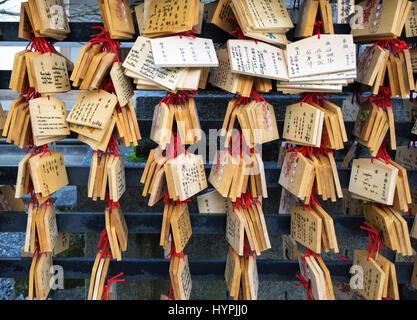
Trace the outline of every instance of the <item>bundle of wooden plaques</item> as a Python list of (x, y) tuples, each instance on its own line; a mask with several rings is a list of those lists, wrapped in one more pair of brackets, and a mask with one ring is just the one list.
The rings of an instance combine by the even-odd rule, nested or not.
[(232, 136), (233, 129), (237, 118), (244, 137), (245, 141), (250, 148), (253, 148), (254, 146), (277, 140), (279, 139), (279, 135), (277, 125), (274, 108), (273, 106), (265, 101), (257, 100), (254, 99), (246, 104), (244, 103), (238, 104), (238, 99), (234, 98), (229, 102), (221, 131), (221, 136), (227, 136), (225, 144), (226, 147), (230, 145)]
[[(251, 202), (240, 205), (234, 205), (234, 207), (229, 209), (227, 213), (226, 232), (226, 238), (229, 244), (239, 256), (243, 256), (245, 253), (244, 243), (246, 238), (248, 241), (250, 250), (254, 252), (259, 256), (263, 252), (271, 248), (271, 245), (261, 204), (259, 202), (247, 200)], [(241, 202), (246, 196), (242, 195)]]
[(412, 204), (412, 199), (406, 169), (392, 160), (385, 161), (381, 159), (354, 159), (352, 166), (352, 171), (349, 186), (349, 190), (356, 198), (367, 201), (372, 201), (395, 207), (394, 208), (403, 212), (408, 212), (408, 205)]
[(219, 67), (211, 68), (208, 82), (213, 86), (234, 94), (237, 94), (243, 97), (249, 97), (252, 90), (255, 84), (258, 92), (268, 92), (273, 89), (270, 79), (266, 79), (256, 78), (252, 76), (234, 73), (232, 73), (229, 55), (226, 49), (218, 49), (216, 52), (219, 63)]
[(225, 277), (229, 294), (234, 300), (238, 300), (241, 298), (244, 300), (257, 300), (259, 284), (256, 260), (255, 256), (249, 255), (247, 258), (240, 256), (230, 247), (228, 253), (225, 271)]
[(27, 2), (22, 2), (21, 4), (19, 30), (18, 37), (27, 40), (32, 40), (33, 36), (38, 37), (43, 37), (52, 38), (60, 41), (64, 40), (71, 31), (69, 25), (63, 0), (30, 0)]
[(195, 38), (190, 40), (185, 37), (174, 36), (166, 38), (154, 39), (150, 39), (140, 36), (135, 42), (123, 64), (126, 76), (134, 79), (137, 89), (148, 90), (163, 90), (167, 91), (184, 90), (198, 90), (199, 87), (204, 88), (210, 67), (217, 67), (218, 63), (212, 39)]
[(87, 300), (101, 300), (103, 295), (103, 290), (108, 272), (109, 265), (112, 258), (109, 248), (109, 239), (107, 233), (102, 239), (102, 242), (98, 245), (101, 245), (96, 255), (91, 274), (88, 295)]
[(364, 216), (367, 222), (380, 232), (383, 245), (384, 245), (404, 256), (411, 256), (413, 255), (410, 237), (407, 223), (403, 217), (392, 207), (366, 204), (364, 207)]
[(144, 184), (142, 196), (150, 195), (148, 205), (152, 206), (165, 196), (165, 193), (168, 192), (169, 198), (175, 201), (184, 201), (196, 194), (207, 188), (207, 184), (203, 160), (201, 155), (196, 155), (188, 153), (180, 153), (174, 158), (169, 157), (163, 149), (157, 148), (151, 150), (143, 173), (140, 182)]
[(179, 256), (172, 254), (170, 262), (169, 271), (171, 282), (172, 290), (171, 297), (176, 300), (189, 300), (190, 298), (192, 287), (192, 282), (188, 259), (188, 255)]
[(168, 192), (171, 199), (175, 201), (184, 201), (203, 190), (207, 188), (207, 183), (203, 159), (201, 155), (188, 154), (182, 153), (175, 158), (169, 160), (164, 165), (164, 169)]
[(70, 79), (73, 83), (73, 87), (78, 87), (83, 90), (90, 90), (90, 91), (99, 89), (113, 64), (115, 59), (115, 53), (103, 51), (103, 46), (100, 44), (92, 44), (91, 42), (87, 42), (81, 49)]
[(242, 194), (249, 190), (253, 197), (261, 197), (266, 198), (268, 197), (264, 167), (264, 166), (261, 156), (256, 152), (243, 154), (242, 157), (232, 156), (229, 151), (218, 151), (212, 167), (208, 180), (221, 196), (228, 198), (232, 201), (236, 201), (236, 199), (241, 197)]
[(265, 0), (231, 0), (229, 4), (245, 37), (256, 39), (276, 45), (285, 46), (287, 43), (286, 32), (294, 27), (283, 0), (273, 2)]
[(306, 103), (297, 103), (286, 107), (283, 136), (287, 143), (315, 147), (319, 148), (322, 145), (329, 149), (338, 150), (345, 148), (343, 143), (348, 141), (341, 108), (327, 100), (324, 100), (321, 106), (314, 102)]
[[(138, 24), (139, 34), (141, 35), (145, 35), (144, 30), (146, 26), (149, 10), (152, 0), (145, 0), (144, 2), (136, 6), (135, 7), (135, 12)], [(194, 26), (193, 27), (193, 28), (189, 30), (191, 31), (195, 34), (201, 34), (203, 19), (205, 11), (205, 4), (202, 2), (198, 2), (199, 8), (198, 20), (198, 24)], [(153, 36), (147, 36), (151, 38)]]
[(143, 34), (150, 38), (176, 34), (183, 32), (191, 31), (193, 27), (197, 25), (199, 21), (200, 2), (197, 0), (180, 0), (174, 3), (169, 0), (152, 0), (152, 1), (147, 9), (146, 22)]
[(294, 240), (316, 253), (320, 253), (322, 248), (326, 252), (331, 251), (335, 253), (339, 252), (333, 220), (329, 214), (319, 205), (319, 204), (308, 207), (306, 206), (296, 205), (291, 208), (291, 236)]
[(319, 37), (315, 36), (300, 40), (287, 45), (286, 56), (286, 63), (288, 67), (288, 79), (280, 79), (277, 82), (277, 90), (287, 94), (299, 94), (303, 92), (342, 92), (343, 87), (353, 82), (356, 77), (356, 48), (351, 35), (335, 34), (328, 35), (324, 34)]
[[(295, 29), (295, 37), (300, 38), (304, 38), (313, 36), (313, 33), (319, 28), (321, 34), (334, 34), (334, 30), (332, 16), (332, 10), (329, 1), (325, 0), (313, 0), (309, 1), (305, 1), (301, 9), (301, 13), (299, 17), (298, 23)], [(317, 24), (318, 20), (322, 23)]]
[(147, 206), (153, 206), (160, 200), (164, 197), (167, 190), (167, 186), (166, 182), (164, 165), (167, 159), (165, 155), (163, 155), (164, 150), (157, 148), (151, 150), (148, 157), (145, 167), (144, 171), (141, 177), (140, 183), (144, 184), (142, 195), (144, 197), (151, 195)]
[(301, 274), (305, 280), (309, 282), (311, 290), (311, 298), (315, 300), (335, 300), (335, 298), (332, 281), (330, 273), (321, 256), (322, 255), (317, 255), (305, 254), (305, 250), (301, 249), (302, 250), (297, 250), (297, 256), (299, 263)]
[[(65, 102), (54, 97), (41, 97), (39, 98), (29, 100), (30, 119), (32, 131), (33, 141), (36, 146), (40, 146), (60, 140), (64, 139), (70, 135), (70, 131), (69, 126), (66, 120), (67, 115)], [(23, 122), (23, 131), (26, 126), (26, 122)], [(11, 123), (14, 122), (12, 118)], [(18, 108), (15, 110), (18, 112)], [(15, 122), (16, 125), (19, 122)]]
[(352, 134), (356, 137), (355, 141), (369, 148), (371, 155), (375, 157), (378, 153), (382, 145), (385, 144), (385, 138), (389, 129), (390, 145), (392, 150), (396, 150), (396, 142), (394, 118), (392, 107), (382, 108), (371, 102), (367, 101), (360, 105), (360, 107)]
[(415, 84), (410, 52), (408, 49), (401, 50), (396, 54), (387, 49), (383, 49), (378, 45), (374, 45), (366, 48), (359, 61), (358, 66), (358, 76), (356, 81), (367, 86), (372, 87), (372, 93), (376, 95), (379, 91), (380, 86), (384, 84), (386, 74), (388, 74), (388, 80), (387, 82), (391, 92), (391, 96), (395, 97), (399, 95), (404, 99), (409, 95), (411, 91), (415, 89)]
[(171, 250), (174, 255), (180, 255), (187, 244), (192, 235), (191, 223), (189, 213), (188, 207), (187, 203), (183, 203), (178, 205), (176, 202), (168, 201), (164, 207), (163, 217), (160, 236), (160, 246), (167, 250)]
[(44, 204), (50, 197), (54, 193), (60, 189), (68, 185), (68, 178), (64, 162), (63, 153), (45, 151), (44, 152), (33, 155), (29, 153), (19, 162), (16, 186), (16, 198), (20, 198), (24, 195), (29, 194), (33, 187), (37, 200), (40, 204)]
[(12, 102), (6, 119), (2, 133), (2, 137), (7, 137), (6, 140), (7, 143), (13, 143), (22, 149), (29, 145), (33, 137), (31, 127), (31, 120), (29, 108), (29, 104), (24, 97), (20, 96)]
[[(197, 67), (188, 68), (186, 67), (175, 68), (167, 67), (158, 67), (155, 63), (150, 39), (143, 37), (138, 37), (132, 48), (123, 63), (125, 75), (133, 79), (137, 89), (144, 90), (173, 90), (196, 90), (200, 87), (205, 87), (205, 83), (209, 68)], [(188, 40), (185, 38), (173, 37), (175, 46), (179, 48), (184, 48), (184, 40)], [(184, 61), (183, 64), (187, 67), (187, 60), (175, 58), (179, 61)], [(164, 50), (166, 56), (172, 54), (168, 50)], [(215, 56), (214, 46), (212, 56), (217, 59)], [(193, 39), (191, 43), (193, 44), (196, 39)], [(187, 56), (187, 59), (192, 59), (191, 57)], [(163, 50), (157, 49), (158, 52)]]
[(111, 208), (106, 206), (105, 213), (105, 222), (106, 230), (109, 241), (111, 253), (113, 257), (120, 261), (122, 260), (122, 250), (124, 253), (127, 249), (128, 239), (128, 230), (124, 215), (120, 207), (115, 206)]
[(46, 95), (57, 93), (63, 93), (71, 90), (69, 79), (68, 70), (72, 70), (73, 66), (72, 62), (62, 55), (55, 51), (52, 53), (43, 53), (36, 51), (23, 50), (15, 54), (15, 56), (10, 81), (9, 88), (21, 94), (27, 94), (29, 87), (34, 88), (36, 92)]
[(58, 238), (58, 231), (55, 211), (53, 207), (49, 205), (41, 206), (29, 205), (25, 241), (23, 251), (26, 252), (34, 253), (38, 244), (40, 252), (44, 253), (45, 252), (52, 253)]
[(284, 50), (275, 46), (263, 42), (259, 42), (252, 40), (231, 40), (233, 39), (227, 41), (227, 50), (229, 54), (230, 64), (232, 73), (240, 74), (248, 76), (284, 81), (288, 81), (288, 72), (286, 59)]
[(194, 98), (189, 99), (186, 99), (178, 104), (171, 102), (168, 103), (162, 102), (155, 106), (153, 121), (150, 134), (150, 139), (158, 144), (161, 148), (166, 149), (167, 144), (171, 143), (173, 126), (175, 120), (178, 134), (181, 142), (187, 145), (191, 145), (197, 142), (201, 139), (201, 127), (196, 106)]
[(412, 2), (405, 0), (384, 0), (378, 1), (370, 0), (366, 0), (359, 3), (358, 4), (366, 15), (367, 19), (364, 18), (360, 28), (352, 28), (351, 33), (355, 38), (355, 41), (368, 41), (390, 39), (396, 38), (400, 36), (404, 27), (408, 14), (411, 8)]
[(355, 250), (354, 255), (353, 264), (356, 265), (361, 266), (363, 270), (363, 289), (357, 289), (360, 294), (367, 300), (381, 300), (384, 298), (389, 298), (393, 300), (399, 300), (399, 292), (397, 280), (395, 264), (390, 261), (381, 254), (377, 254), (376, 257), (370, 256), (370, 253), (366, 250)]
[(114, 129), (116, 129), (116, 138), (126, 146), (130, 146), (130, 144), (137, 145), (137, 140), (142, 139), (136, 118), (136, 114), (133, 106), (130, 102), (125, 106), (117, 110), (115, 108), (118, 102), (117, 96), (102, 90), (98, 91), (87, 91), (81, 92), (67, 119), (70, 124), (70, 130), (79, 134), (77, 139), (87, 144), (95, 150), (106, 151), (111, 140)]
[(107, 192), (109, 196), (109, 199), (115, 202), (119, 201), (126, 189), (125, 174), (125, 170), (123, 158), (112, 153), (104, 153), (94, 152), (92, 156), (92, 162), (91, 164), (88, 182), (88, 197), (93, 199), (95, 201), (100, 198), (102, 201), (106, 200)]
[(50, 271), (53, 266), (52, 255), (45, 252), (40, 254), (39, 253), (35, 253), (32, 258), (32, 261), (29, 272), (29, 281), (28, 300), (32, 300), (36, 297), (37, 300), (46, 300), (48, 296), (51, 289), (52, 275)]
[(129, 2), (128, 0), (120, 0), (116, 1), (108, 0), (98, 0), (98, 3), (105, 30), (109, 33), (111, 39), (131, 39), (135, 33), (134, 25)]

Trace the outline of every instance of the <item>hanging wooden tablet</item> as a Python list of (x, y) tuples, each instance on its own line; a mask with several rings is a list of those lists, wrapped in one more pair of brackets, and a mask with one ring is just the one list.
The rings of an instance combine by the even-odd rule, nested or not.
[(324, 112), (311, 105), (304, 103), (301, 105), (297, 103), (286, 108), (286, 111), (284, 125), (283, 138), (294, 143), (311, 146), (320, 147), (323, 127), (324, 116)]
[(48, 197), (58, 190), (68, 185), (68, 179), (66, 171), (63, 157), (62, 153), (52, 152), (53, 153), (40, 154), (33, 156), (29, 161), (31, 169), (31, 176), (35, 191), (37, 194), (41, 194), (42, 197)]
[[(287, 50), (288, 76), (290, 79), (323, 74), (352, 71), (356, 70), (356, 54), (355, 47), (352, 36), (348, 35), (321, 35), (319, 39), (315, 36), (294, 42), (287, 46)], [(323, 51), (332, 56), (332, 58), (327, 60), (323, 58)]]
[(168, 37), (164, 38), (152, 39), (151, 43), (154, 61), (155, 66), (160, 67), (217, 67), (218, 63), (212, 39), (198, 38), (194, 39), (191, 41), (184, 37), (175, 36), (173, 37)]
[(114, 85), (120, 106), (123, 107), (130, 101), (134, 94), (133, 88), (128, 78), (124, 75), (122, 67), (118, 63), (114, 63), (111, 69), (110, 74), (113, 84)]
[(230, 18), (231, 14), (232, 16), (232, 11), (230, 7), (231, 0), (219, 0), (217, 4), (212, 18), (210, 22), (225, 31), (229, 33), (235, 30), (237, 25), (236, 23), (237, 22)]
[[(64, 102), (56, 98), (52, 97), (47, 98), (40, 97), (29, 101), (30, 119), (35, 145), (40, 146), (47, 143), (50, 143), (51, 139), (61, 140), (68, 136), (70, 132), (68, 124), (66, 121), (67, 114)], [(47, 142), (43, 142), (45, 138)]]
[(240, 263), (240, 259), (236, 252), (230, 247), (229, 248), (228, 253), (225, 270), (225, 278), (230, 296), (235, 300), (238, 299), (240, 289), (241, 277), (241, 272), (242, 274)]
[(306, 195), (307, 182), (314, 178), (314, 165), (305, 157), (300, 153), (291, 152), (287, 152), (281, 172), (279, 180), (279, 184), (285, 188), (288, 191), (297, 197), (301, 200), (303, 200), (307, 197), (309, 200), (310, 194)]
[(175, 246), (176, 253), (180, 253), (184, 249), (192, 234), (191, 224), (189, 214), (188, 207), (189, 206), (186, 204), (175, 206), (170, 220), (171, 228)]
[(68, 122), (80, 125), (85, 125), (94, 128), (98, 128), (100, 129), (105, 128), (109, 121), (111, 121), (111, 116), (116, 105), (117, 101), (117, 97), (103, 90), (99, 92), (81, 92), (75, 104), (71, 110), (67, 118)]
[(358, 291), (365, 299), (370, 300), (381, 300), (386, 276), (384, 272), (381, 268), (375, 261), (372, 257), (367, 258), (368, 256), (368, 251), (364, 250), (355, 250), (354, 255), (353, 264), (361, 266), (363, 269), (363, 289), (358, 289)]
[(131, 39), (135, 33), (135, 31), (129, 1), (125, 0), (119, 0), (115, 1), (109, 0), (99, 0), (98, 2), (101, 14), (104, 24), (106, 30), (109, 34), (112, 39)]
[[(175, 90), (180, 79), (185, 69), (165, 68), (157, 67), (154, 62), (150, 38), (138, 37), (128, 55), (122, 65), (126, 70), (130, 71), (132, 75), (144, 77), (170, 90)], [(131, 77), (130, 73), (126, 73), (127, 76)]]
[(50, 270), (52, 266), (52, 255), (42, 254), (37, 262), (34, 272), (35, 280), (35, 286), (39, 289), (35, 291), (37, 300), (46, 300), (48, 296), (51, 289), (50, 285), (51, 283), (51, 276)]
[[(283, 50), (268, 44), (246, 40), (228, 40), (228, 50), (231, 63), (232, 73), (236, 73), (246, 75), (279, 80), (288, 80), (288, 75), (286, 61)], [(251, 63), (251, 61), (256, 61), (256, 63)]]
[(223, 151), (218, 151), (216, 155), (216, 161), (214, 161), (208, 180), (213, 186), (223, 197), (227, 197), (231, 184), (231, 178), (234, 176), (235, 172), (238, 168), (240, 160), (239, 162), (231, 156), (229, 152)]
[(407, 15), (411, 8), (411, 3), (405, 0), (383, 1), (377, 3), (370, 0), (366, 0), (359, 3), (358, 5), (362, 7), (363, 11), (367, 18), (363, 20), (363, 28), (356, 28), (352, 29), (351, 33), (357, 41), (364, 41), (396, 38), (400, 36), (406, 20)]
[(226, 238), (229, 244), (238, 255), (241, 256), (243, 255), (244, 233), (245, 232), (244, 223), (244, 217), (238, 208), (234, 209), (230, 208), (227, 213), (226, 232)]
[(124, 193), (126, 189), (125, 172), (124, 161), (122, 157), (116, 156), (112, 162), (112, 163), (108, 165), (108, 181), (109, 189), (111, 190), (110, 195), (110, 200), (118, 202)]
[(187, 154), (187, 156), (183, 153), (174, 159), (169, 160), (167, 163), (171, 166), (172, 172), (165, 172), (167, 179), (169, 179), (168, 174), (178, 189), (172, 189), (168, 183), (168, 190), (171, 195), (175, 195), (179, 197), (179, 200), (184, 201), (201, 191), (207, 188), (207, 182), (202, 157), (201, 155)]
[(227, 214), (228, 210), (232, 205), (230, 201), (226, 198), (222, 197), (216, 190), (208, 191), (208, 192), (197, 197), (198, 206), (200, 214)]
[(322, 221), (320, 217), (312, 211), (305, 209), (301, 206), (294, 206), (291, 211), (291, 237), (296, 241), (300, 243), (316, 253), (321, 253), (321, 239)]
[(299, 20), (296, 26), (295, 31), (295, 36), (298, 38), (302, 38), (309, 37), (313, 35), (314, 25), (317, 14), (319, 4), (319, 0), (308, 1), (304, 2), (301, 10), (301, 14), (299, 16)]
[[(198, 25), (198, 17), (199, 5), (198, 1), (190, 1), (182, 0), (175, 4), (172, 3), (168, 0), (152, 0), (147, 16), (144, 33), (148, 36), (185, 32), (191, 30), (193, 26)], [(168, 18), (164, 15), (160, 13), (169, 11), (171, 14)]]
[(374, 201), (392, 206), (396, 182), (398, 174), (398, 169), (390, 165), (388, 165), (384, 162), (377, 159), (372, 162), (371, 159), (354, 159), (352, 167), (352, 171), (349, 186), (349, 191), (355, 194), (360, 195)]
[(71, 88), (68, 73), (67, 63), (65, 58), (54, 53), (50, 54), (46, 53), (41, 55), (31, 57), (31, 61), (36, 81), (36, 91), (42, 94), (50, 94), (68, 92)]

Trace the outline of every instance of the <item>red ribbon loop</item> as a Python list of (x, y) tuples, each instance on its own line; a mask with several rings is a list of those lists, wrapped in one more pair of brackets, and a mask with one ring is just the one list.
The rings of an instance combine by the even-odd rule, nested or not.
[(318, 35), (318, 39), (320, 39), (320, 33), (321, 25), (324, 23), (321, 21), (315, 21), (314, 26), (313, 35), (317, 35), (316, 34)]
[(382, 108), (386, 111), (388, 107), (392, 108), (391, 99), (391, 90), (386, 86), (380, 86), (379, 90), (377, 95), (373, 96), (364, 97), (363, 99), (370, 102), (375, 103), (376, 106)]
[[(310, 104), (314, 103), (321, 106), (323, 105), (323, 102), (328, 100), (322, 93), (310, 92), (305, 92), (307, 93), (303, 93), (300, 99), (300, 106), (302, 106), (303, 102)], [(332, 98), (332, 95), (329, 93), (325, 93), (331, 98)]]
[(388, 49), (396, 55), (399, 53), (404, 51), (404, 49), (409, 49), (405, 42), (399, 39), (389, 39), (387, 40), (381, 40), (374, 42), (373, 47), (375, 47), (377, 45), (383, 49)]
[(103, 51), (110, 52), (115, 54), (115, 58), (114, 61), (117, 61), (120, 65), (120, 60), (119, 58), (118, 51), (116, 50), (120, 49), (120, 41), (112, 39), (111, 38), (109, 34), (105, 31), (104, 27), (100, 26), (93, 26), (92, 29), (98, 29), (101, 31), (97, 34), (89, 36), (91, 37), (89, 38), (93, 38), (88, 41), (89, 42), (93, 44), (102, 44), (103, 46)]
[(367, 257), (368, 261), (371, 256), (375, 259), (378, 253), (383, 250), (383, 246), (380, 232), (377, 230), (372, 226), (365, 221), (363, 223), (368, 227), (360, 226), (361, 229), (368, 231), (368, 249), (367, 249), (369, 253), (368, 258)]
[(116, 282), (123, 282), (126, 280), (124, 279), (116, 279), (119, 277), (123, 276), (124, 274), (123, 272), (118, 275), (115, 276), (110, 279), (107, 280), (107, 284), (104, 287), (103, 291), (103, 295), (102, 300), (108, 300), (108, 291), (111, 284), (111, 283)]
[(303, 274), (297, 274), (296, 276), (300, 281), (297, 285), (297, 287), (301, 285), (303, 285), (305, 290), (306, 290), (307, 296), (307, 300), (312, 300), (311, 297), (311, 289), (308, 282), (302, 275)]

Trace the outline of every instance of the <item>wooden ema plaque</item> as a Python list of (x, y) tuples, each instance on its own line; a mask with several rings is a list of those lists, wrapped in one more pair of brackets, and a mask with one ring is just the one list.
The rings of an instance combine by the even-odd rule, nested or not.
[(229, 152), (222, 151), (218, 151), (216, 155), (216, 160), (211, 170), (210, 175), (208, 180), (219, 193), (224, 197), (228, 196), (231, 183), (231, 180), (239, 166), (239, 161), (233, 159)]
[(228, 40), (228, 50), (232, 69), (232, 73), (254, 76), (262, 78), (281, 80), (288, 80), (288, 76), (286, 62), (283, 50), (268, 44), (261, 42), (256, 43), (250, 40)]
[(171, 170), (165, 173), (168, 180), (171, 179), (174, 185), (173, 189), (168, 182), (168, 188), (170, 195), (177, 196), (179, 200), (184, 201), (203, 190), (207, 188), (207, 184), (202, 156), (200, 155), (189, 154), (185, 155), (184, 153), (175, 158), (168, 161), (166, 165), (169, 165)]
[(170, 220), (172, 233), (175, 245), (176, 253), (180, 253), (185, 247), (191, 237), (192, 233), (190, 218), (187, 204), (175, 206)]
[[(169, 0), (153, 0), (151, 3), (147, 12), (147, 18), (144, 31), (145, 34), (153, 34), (174, 33), (185, 32), (191, 30), (193, 26), (198, 23), (198, 15), (199, 7), (197, 1), (181, 0), (173, 3)], [(163, 14), (169, 12), (169, 14)]]
[(68, 179), (66, 171), (63, 157), (63, 153), (52, 152), (51, 154), (47, 153), (43, 155), (39, 154), (33, 157), (29, 160), (31, 171), (32, 179), (36, 193), (42, 195), (42, 197), (48, 197), (58, 190), (68, 185)]
[(349, 186), (349, 191), (353, 193), (377, 202), (388, 205), (393, 205), (394, 194), (398, 173), (398, 169), (392, 166), (388, 165), (383, 161), (379, 160), (374, 160), (372, 164), (371, 159), (354, 159), (352, 166), (352, 171)]
[(67, 62), (65, 58), (54, 53), (51, 56), (48, 52), (44, 54), (31, 57), (32, 66), (35, 77), (37, 92), (44, 94), (63, 93), (71, 90), (69, 79), (67, 66)]
[(327, 35), (325, 34), (320, 36), (320, 39), (316, 36), (311, 37), (291, 43), (287, 47), (287, 52), (288, 74), (289, 78), (298, 78), (302, 77), (356, 70), (356, 51), (352, 36), (348, 35)]
[(238, 254), (230, 247), (229, 248), (228, 253), (225, 270), (225, 278), (230, 296), (234, 299), (238, 299), (239, 292), (240, 288), (241, 276), (242, 273), (240, 263), (240, 258)]
[(117, 103), (117, 97), (103, 90), (93, 92), (91, 91), (81, 92), (76, 102), (68, 116), (67, 121), (74, 124), (83, 125), (94, 128), (105, 128), (108, 123), (111, 119), (111, 116)]
[(231, 201), (221, 196), (215, 189), (197, 197), (198, 205), (200, 214), (226, 214), (232, 206)]
[(311, 180), (312, 176), (314, 179), (314, 166), (310, 160), (305, 157), (300, 153), (291, 152), (287, 152), (285, 157), (280, 176), (279, 183), (284, 188), (289, 192), (299, 198), (303, 200), (307, 197), (309, 198), (311, 194), (307, 194), (307, 182)]
[(303, 145), (318, 147), (320, 148), (324, 117), (324, 112), (313, 106), (305, 103), (301, 104), (297, 103), (286, 108), (286, 112), (284, 124), (283, 138), (292, 142)]
[(245, 219), (244, 217), (238, 208), (234, 209), (230, 208), (227, 213), (226, 228), (226, 239), (231, 247), (239, 256), (243, 256), (243, 249), (245, 229)]
[(111, 69), (110, 74), (113, 83), (115, 88), (116, 93), (120, 106), (123, 107), (129, 103), (130, 99), (134, 96), (134, 92), (132, 84), (130, 80), (123, 74), (123, 69), (118, 63), (114, 63)]
[(384, 0), (380, 1), (365, 0), (357, 4), (362, 7), (365, 18), (363, 20), (361, 28), (355, 28), (351, 30), (351, 34), (354, 36), (356, 41), (380, 40), (396, 38), (400, 36), (406, 20), (407, 15), (411, 8), (411, 3), (406, 0), (389, 0), (391, 1)]
[(363, 281), (364, 289), (358, 289), (359, 293), (367, 300), (381, 300), (383, 292), (385, 280), (386, 275), (379, 265), (375, 261), (372, 257), (367, 258), (369, 254), (367, 250), (355, 250), (354, 255), (353, 264), (358, 265), (362, 267), (364, 272), (363, 275)]
[(322, 221), (320, 217), (312, 211), (309, 211), (308, 207), (304, 208), (301, 206), (294, 206), (291, 211), (291, 237), (296, 241), (300, 243), (311, 250), (317, 253), (321, 253), (321, 243), (322, 225)]
[(167, 68), (157, 67), (154, 62), (151, 44), (151, 40), (144, 37), (138, 37), (128, 55), (122, 65), (125, 69), (130, 71), (135, 74), (157, 83), (170, 90), (175, 90), (183, 74), (183, 70), (174, 68)]
[(218, 62), (212, 39), (197, 38), (190, 41), (186, 37), (174, 36), (172, 37), (153, 39), (151, 41), (152, 50), (155, 66), (160, 67), (218, 67)]

